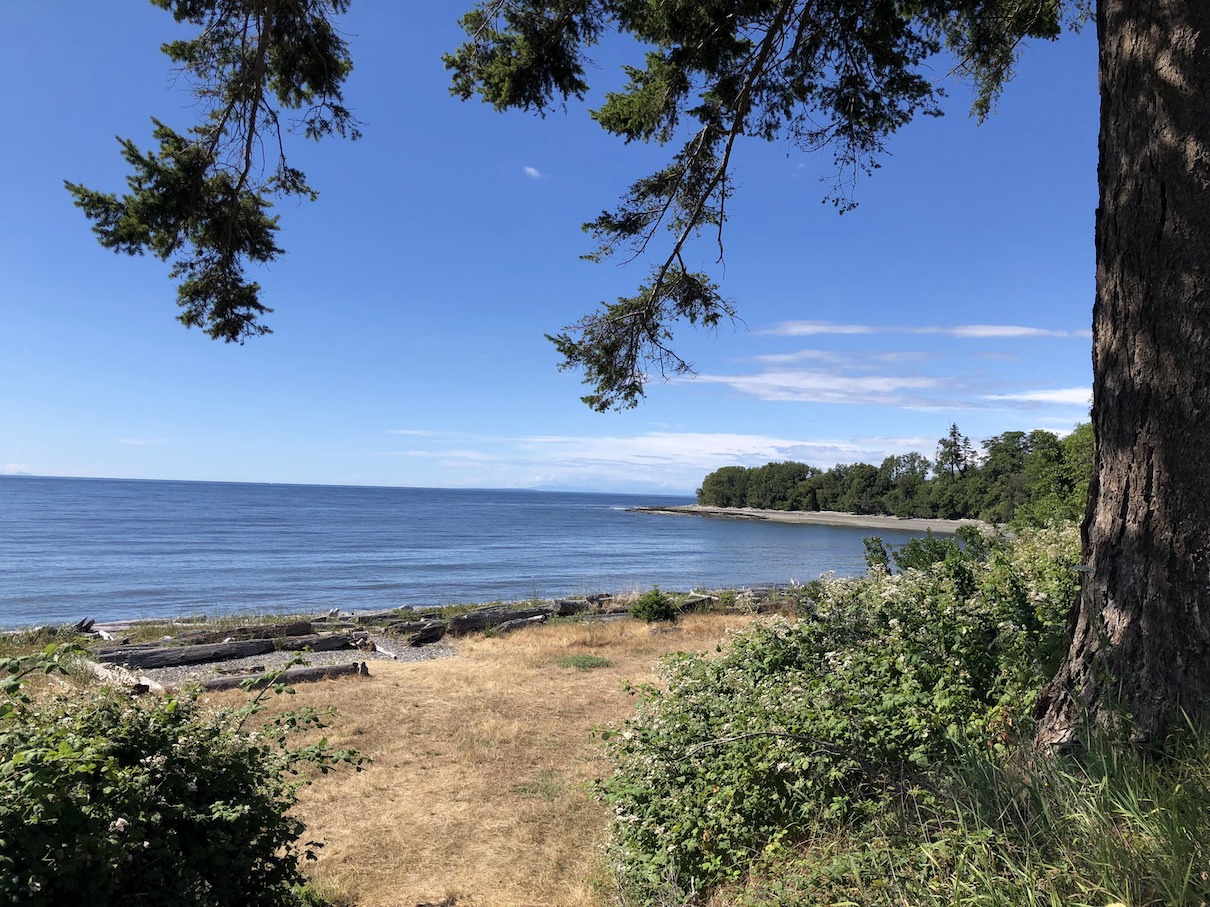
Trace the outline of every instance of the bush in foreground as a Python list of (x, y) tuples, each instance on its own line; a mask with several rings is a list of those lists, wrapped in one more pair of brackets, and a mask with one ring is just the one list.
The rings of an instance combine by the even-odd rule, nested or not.
[(677, 605), (673, 598), (656, 587), (642, 594), (634, 603), (629, 610), (632, 617), (649, 623), (666, 621), (675, 622), (678, 616), (678, 610)]
[[(121, 690), (90, 690), (70, 698), (47, 695), (30, 700), (10, 679), (0, 711), (0, 902), (24, 905), (205, 905), (209, 907), (291, 907), (302, 902), (299, 858), (313, 858), (313, 842), (300, 843), (303, 824), (289, 815), (298, 785), (297, 766), (307, 762), (324, 772), (337, 761), (356, 762), (355, 754), (331, 751), (324, 741), (293, 749), (288, 742), (293, 731), (319, 724), (313, 712), (289, 712), (261, 723), (256, 731), (244, 730), (244, 722), (259, 709), (259, 700), (239, 711), (212, 711), (201, 706), (193, 696), (135, 699)], [(30, 666), (12, 658), (4, 666), (14, 676)]]
[(828, 579), (814, 587), (814, 613), (797, 621), (762, 624), (740, 635), (717, 657), (681, 655), (664, 663), (662, 685), (642, 687), (635, 718), (608, 738), (617, 769), (600, 787), (614, 811), (612, 859), (624, 892), (640, 903), (684, 903), (692, 894), (743, 876), (771, 854), (816, 838), (851, 835), (855, 829), (879, 827), (887, 815), (919, 815), (940, 809), (951, 795), (942, 777), (966, 752), (1009, 752), (1018, 728), (1027, 723), (1037, 691), (1053, 670), (1076, 585), (1077, 544), (1074, 529), (1043, 531), (1014, 540), (970, 540), (975, 544), (946, 546), (896, 574), (877, 566), (860, 579)]

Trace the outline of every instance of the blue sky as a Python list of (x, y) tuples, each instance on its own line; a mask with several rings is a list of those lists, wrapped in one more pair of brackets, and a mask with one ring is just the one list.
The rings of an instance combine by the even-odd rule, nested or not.
[[(184, 129), (191, 121), (191, 98), (176, 84), (159, 44), (177, 34), (170, 16), (148, 4), (48, 1), (0, 4), (0, 28), (10, 38), (0, 64), (9, 91), (0, 210), (0, 473), (235, 481), (462, 487), (535, 487), (689, 493), (712, 468), (792, 458), (824, 466), (918, 450), (931, 455), (952, 421), (975, 441), (1009, 430), (1066, 430), (1088, 417), (1097, 110), (1094, 31), (1030, 47), (995, 116), (980, 126), (966, 115), (970, 96), (938, 66), (936, 78), (951, 89), (946, 118), (920, 120), (895, 137), (881, 169), (858, 186), (859, 209), (841, 217), (821, 201), (831, 158), (750, 140), (741, 146), (721, 283), (743, 318), (712, 333), (681, 330), (677, 345), (699, 377), (652, 384), (646, 404), (624, 413), (594, 414), (581, 404), (579, 376), (556, 371), (557, 355), (543, 335), (634, 289), (647, 267), (581, 261), (591, 239), (578, 229), (664, 159), (660, 148), (622, 145), (595, 126), (580, 107), (542, 119), (451, 99), (439, 55), (459, 43), (460, 2), (407, 4), (356, 2), (343, 23), (356, 63), (345, 97), (365, 126), (361, 142), (294, 143), (292, 158), (321, 193), (317, 203), (280, 205), (284, 257), (258, 273), (274, 333), (236, 347), (180, 327), (167, 264), (102, 250), (62, 186), (64, 178), (111, 192), (125, 187), (115, 134), (148, 147), (152, 115)], [(633, 52), (612, 46), (599, 55), (601, 84), (616, 84), (616, 65)], [(713, 268), (714, 248), (707, 242), (692, 254)]]

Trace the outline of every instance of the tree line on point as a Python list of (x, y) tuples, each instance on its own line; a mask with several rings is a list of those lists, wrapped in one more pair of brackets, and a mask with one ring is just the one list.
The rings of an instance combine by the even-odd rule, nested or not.
[(978, 519), (994, 523), (1016, 522), (1038, 526), (1054, 520), (1075, 520), (1083, 515), (1093, 464), (1092, 428), (1084, 422), (1062, 438), (1047, 430), (1009, 431), (982, 441), (980, 453), (954, 423), (938, 444), (933, 459), (917, 452), (886, 457), (879, 466), (859, 462), (822, 469), (799, 462), (772, 462), (760, 467), (725, 466), (708, 474), (697, 491), (698, 503), (705, 506), (738, 507), (792, 511), (832, 511), (920, 518)]

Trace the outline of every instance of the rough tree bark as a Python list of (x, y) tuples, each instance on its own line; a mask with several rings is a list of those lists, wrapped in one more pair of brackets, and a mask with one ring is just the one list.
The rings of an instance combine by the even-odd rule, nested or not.
[(1093, 424), (1096, 437), (1096, 474), (1083, 527), (1085, 571), (1080, 599), (1071, 619), (1072, 642), (1062, 667), (1040, 701), (1038, 745), (1063, 748), (1081, 742), (1087, 721), (1105, 727), (1124, 717), (1133, 740), (1155, 740), (1182, 722), (1182, 712), (1205, 713), (1210, 704), (1210, 3), (1205, 0), (1100, 0), (1097, 17), (1101, 100), (1099, 204), (1096, 221), (1096, 296), (1093, 321)]

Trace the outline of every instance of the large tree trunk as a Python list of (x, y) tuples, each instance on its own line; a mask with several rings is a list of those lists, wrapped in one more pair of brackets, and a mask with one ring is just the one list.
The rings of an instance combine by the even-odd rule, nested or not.
[(1210, 0), (1100, 0), (1098, 11), (1101, 104), (1099, 206), (1096, 222), (1097, 287), (1093, 321), (1093, 422), (1096, 438), (1096, 470), (1083, 529), (1085, 571), (1079, 604), (1071, 620), (1072, 643), (1060, 671), (1042, 697), (1037, 743), (1055, 748), (1080, 743), (1087, 722), (1104, 727), (1123, 717), (1134, 740), (1157, 739), (1182, 722), (1182, 712), (1205, 713), (1210, 704)]

